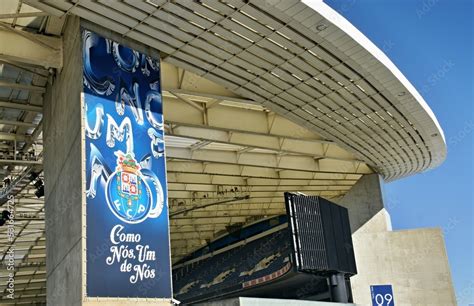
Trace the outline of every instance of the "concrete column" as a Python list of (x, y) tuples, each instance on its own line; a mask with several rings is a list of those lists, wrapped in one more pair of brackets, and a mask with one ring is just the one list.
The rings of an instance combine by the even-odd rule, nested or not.
[(381, 177), (377, 174), (369, 174), (361, 177), (357, 183), (347, 192), (345, 196), (340, 199), (335, 201), (338, 204), (347, 208), (349, 213), (351, 232), (353, 233), (380, 211), (384, 207), (383, 192), (382, 188), (383, 182)]
[(45, 209), (46, 225), (47, 281), (47, 305), (81, 305), (82, 275), (82, 189), (81, 166), (82, 160), (81, 151), (81, 107), (82, 75), (82, 61), (80, 27), (80, 18), (69, 16), (63, 36), (64, 50), (64, 65), (62, 69), (51, 81), (45, 94), (43, 126), (44, 140)]
[(133, 298), (85, 298), (86, 278), (86, 262), (85, 249), (86, 245), (85, 224), (85, 191), (84, 162), (83, 120), (81, 96), (83, 91), (83, 72), (81, 22), (79, 18), (74, 16), (69, 16), (65, 28), (63, 37), (64, 55), (63, 69), (51, 78), (45, 96), (43, 125), (44, 145), (45, 206), (47, 269), (47, 305), (72, 306), (79, 305), (121, 306), (128, 305), (169, 305), (170, 301)]

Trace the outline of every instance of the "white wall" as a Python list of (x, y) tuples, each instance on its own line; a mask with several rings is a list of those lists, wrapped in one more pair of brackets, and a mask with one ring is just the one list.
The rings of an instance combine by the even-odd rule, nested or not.
[(393, 288), (395, 305), (400, 306), (405, 305), (428, 306), (445, 306), (456, 305), (450, 270), (441, 229), (421, 229), (397, 231), (390, 231), (390, 217), (387, 210), (383, 209), (352, 235), (358, 274), (351, 279), (354, 301), (357, 305), (371, 305), (370, 285), (380, 285), (391, 284)]

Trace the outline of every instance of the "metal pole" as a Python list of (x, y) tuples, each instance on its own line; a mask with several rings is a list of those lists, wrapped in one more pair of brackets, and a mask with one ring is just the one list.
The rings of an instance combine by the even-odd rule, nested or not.
[(333, 302), (348, 303), (349, 301), (349, 292), (347, 289), (347, 285), (344, 274), (342, 273), (338, 273), (330, 276), (329, 281), (330, 284), (331, 298)]

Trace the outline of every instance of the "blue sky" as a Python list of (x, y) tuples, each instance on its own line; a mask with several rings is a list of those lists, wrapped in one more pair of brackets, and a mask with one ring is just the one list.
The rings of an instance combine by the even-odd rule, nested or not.
[(441, 227), (444, 233), (451, 270), (459, 305), (474, 303), (474, 255), (473, 248), (474, 240), (473, 181), (474, 97), (473, 64), (474, 60), (473, 37), (474, 0), (326, 0), (325, 2), (345, 17), (380, 48), (384, 50), (387, 55), (418, 90), (423, 96), (436, 115), (444, 131), (448, 147), (448, 156), (444, 164), (433, 170), (386, 184), (385, 189), (387, 198), (394, 204), (388, 208), (391, 215), (394, 230), (424, 227)]

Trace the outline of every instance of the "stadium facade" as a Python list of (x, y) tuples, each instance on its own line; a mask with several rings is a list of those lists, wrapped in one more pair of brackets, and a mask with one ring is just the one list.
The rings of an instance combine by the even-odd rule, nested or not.
[[(3, 209), (9, 211), (1, 228), (3, 303), (33, 305), (119, 305), (140, 304), (169, 305), (180, 288), (171, 288), (171, 264), (182, 264), (195, 252), (249, 225), (285, 214), (285, 191), (325, 198), (347, 208), (357, 271), (351, 278), (353, 303), (363, 305), (456, 305), (442, 232), (438, 229), (392, 230), (388, 210), (396, 208), (397, 202), (383, 194), (384, 183), (435, 168), (445, 160), (447, 148), (442, 129), (425, 100), (383, 52), (338, 13), (321, 1), (275, 0), (252, 1), (230, 0), (64, 1), (10, 0), (0, 3), (0, 96), (0, 139), (3, 186), (0, 195)], [(311, 282), (300, 290), (301, 296), (312, 287)], [(256, 301), (244, 298), (238, 303), (250, 305)]]

